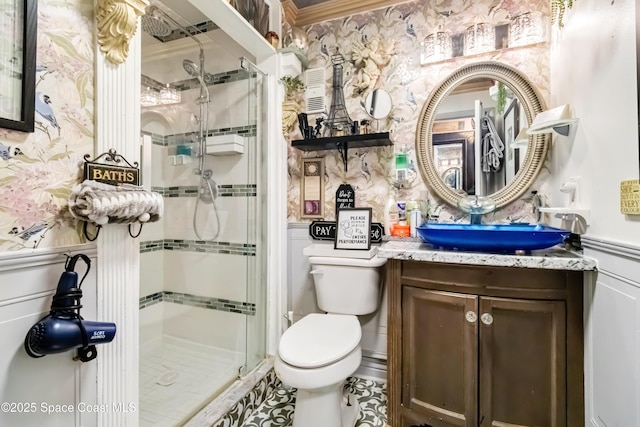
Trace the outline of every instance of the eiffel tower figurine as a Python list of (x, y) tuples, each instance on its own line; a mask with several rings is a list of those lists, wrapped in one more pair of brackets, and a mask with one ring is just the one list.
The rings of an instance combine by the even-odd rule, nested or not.
[(325, 127), (329, 129), (329, 136), (337, 136), (350, 134), (352, 123), (345, 106), (345, 100), (343, 90), (343, 68), (344, 58), (339, 52), (336, 48), (336, 53), (330, 57), (333, 64), (333, 89), (332, 102)]

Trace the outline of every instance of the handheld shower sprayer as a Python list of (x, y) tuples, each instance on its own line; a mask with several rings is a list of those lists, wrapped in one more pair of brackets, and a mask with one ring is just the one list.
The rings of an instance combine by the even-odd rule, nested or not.
[(188, 59), (183, 59), (183, 67), (186, 72), (191, 76), (197, 78), (201, 88), (201, 94), (200, 98), (197, 102), (205, 103), (209, 102), (210, 98), (208, 88), (206, 82), (204, 81), (203, 70), (194, 62)]
[[(25, 337), (24, 346), (28, 355), (34, 358), (39, 358), (49, 354), (55, 354), (78, 348), (78, 354), (76, 358), (84, 362), (95, 359), (97, 355), (96, 344), (110, 343), (114, 338), (116, 331), (116, 324), (108, 322), (85, 321), (80, 314), (82, 292), (80, 288), (90, 269), (90, 260), (85, 254), (79, 254), (68, 258), (65, 264), (65, 270), (60, 277), (52, 303), (50, 313), (32, 326)], [(80, 258), (87, 264), (87, 270), (78, 285), (78, 275), (74, 270), (76, 263)]]

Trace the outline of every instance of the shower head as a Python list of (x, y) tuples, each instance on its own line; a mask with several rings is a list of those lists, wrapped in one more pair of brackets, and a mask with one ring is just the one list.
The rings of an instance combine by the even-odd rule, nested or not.
[(158, 9), (154, 6), (150, 6), (148, 10), (141, 18), (141, 22), (142, 30), (151, 35), (157, 37), (167, 37), (172, 33), (172, 29), (168, 22), (161, 17), (159, 13), (155, 13)]
[(200, 67), (194, 62), (188, 59), (184, 59), (183, 62), (183, 67), (186, 72), (191, 76), (200, 79), (202, 78), (201, 73)]
[(209, 102), (209, 92), (206, 83), (203, 78), (203, 73), (201, 67), (194, 62), (188, 59), (183, 59), (183, 67), (186, 72), (191, 76), (196, 78), (200, 84), (201, 88), (201, 93), (200, 97), (199, 102)]
[(203, 57), (203, 44), (193, 35), (198, 32), (194, 27), (190, 25), (191, 31), (177, 21), (166, 12), (154, 5), (147, 7), (146, 12), (141, 18), (143, 30), (153, 36), (160, 37), (165, 37), (171, 34), (174, 30), (178, 30), (191, 39), (196, 42), (200, 49), (200, 56)]

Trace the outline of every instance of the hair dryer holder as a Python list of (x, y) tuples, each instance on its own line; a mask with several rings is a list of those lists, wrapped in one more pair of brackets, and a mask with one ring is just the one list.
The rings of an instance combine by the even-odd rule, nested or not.
[[(89, 161), (89, 155), (85, 155), (84, 176), (85, 180), (73, 188), (69, 201), (69, 212), (76, 218), (85, 222), (83, 229), (86, 238), (90, 241), (96, 240), (103, 225), (109, 223), (129, 224), (129, 235), (134, 238), (139, 237), (144, 223), (158, 221), (162, 215), (164, 207), (163, 198), (159, 193), (146, 190), (139, 186), (139, 171), (137, 161), (132, 165), (114, 150), (104, 153), (93, 161)], [(87, 234), (87, 223), (96, 224), (97, 232), (92, 238)], [(131, 231), (131, 224), (137, 222), (141, 224), (140, 230), (134, 235)], [(97, 161), (104, 157), (104, 163)], [(121, 162), (125, 162), (127, 166), (120, 165)]]
[[(80, 314), (82, 293), (80, 288), (90, 269), (90, 260), (85, 254), (79, 254), (68, 258), (65, 264), (65, 270), (59, 280), (51, 305), (50, 313), (32, 326), (25, 337), (24, 346), (28, 355), (34, 358), (39, 358), (49, 354), (55, 354), (78, 348), (77, 355), (74, 359), (87, 362), (97, 357), (96, 344), (102, 344), (110, 342), (114, 339), (116, 331), (116, 324), (108, 322), (85, 321)], [(74, 271), (76, 263), (81, 258), (87, 265), (86, 271), (78, 285), (78, 274)]]

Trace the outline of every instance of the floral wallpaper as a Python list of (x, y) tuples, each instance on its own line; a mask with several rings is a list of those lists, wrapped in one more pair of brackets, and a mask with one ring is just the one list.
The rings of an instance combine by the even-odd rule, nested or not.
[[(35, 132), (30, 134), (0, 128), (0, 251), (11, 251), (40, 247), (58, 247), (80, 243), (81, 239), (75, 224), (66, 209), (71, 187), (80, 180), (82, 159), (85, 154), (94, 155), (94, 122), (93, 91), (94, 77), (93, 0), (38, 0), (37, 64), (36, 71)], [(0, 38), (5, 33), (7, 29), (0, 27)], [(5, 13), (6, 8), (0, 8), (0, 13)], [(0, 4), (13, 2), (1, 0)]]
[[(512, 47), (476, 54), (456, 57), (420, 66), (420, 43), (431, 33), (444, 30), (452, 34), (463, 33), (466, 28), (479, 22), (489, 22), (495, 27), (504, 26), (514, 17), (527, 11), (538, 11), (548, 35), (549, 5), (547, 0), (438, 0), (434, 1), (415, 1), (304, 27), (308, 40), (307, 55), (310, 61), (309, 68), (324, 67), (327, 79), (326, 90), (327, 109), (332, 102), (332, 65), (330, 57), (337, 49), (344, 57), (344, 94), (346, 107), (351, 119), (359, 120), (368, 119), (362, 104), (367, 82), (362, 80), (362, 67), (358, 60), (364, 41), (379, 40), (383, 48), (380, 74), (368, 88), (376, 86), (390, 92), (394, 106), (388, 119), (373, 124), (374, 131), (390, 131), (393, 146), (349, 150), (347, 172), (337, 150), (303, 152), (289, 146), (288, 165), (289, 184), (288, 193), (288, 221), (293, 222), (300, 221), (300, 169), (302, 157), (325, 157), (325, 219), (333, 220), (335, 216), (335, 193), (339, 185), (347, 183), (353, 186), (356, 192), (356, 206), (373, 207), (373, 221), (383, 222), (385, 204), (394, 191), (394, 157), (396, 152), (406, 148), (408, 159), (408, 177), (402, 188), (397, 189), (396, 200), (418, 199), (428, 189), (423, 182), (415, 163), (415, 129), (422, 105), (436, 85), (461, 66), (480, 61), (498, 61), (518, 68), (536, 87), (547, 105), (549, 98), (549, 46), (546, 35), (541, 42), (521, 47)], [(496, 221), (533, 221), (531, 195), (526, 195), (520, 200), (495, 213), (492, 219)], [(441, 221), (460, 220), (463, 214), (429, 195), (431, 213), (439, 215)], [(530, 190), (537, 190), (544, 201), (550, 192), (545, 188), (549, 169), (545, 167)], [(298, 129), (285, 136), (289, 141), (302, 138)], [(309, 122), (312, 127), (317, 116), (310, 115)]]

